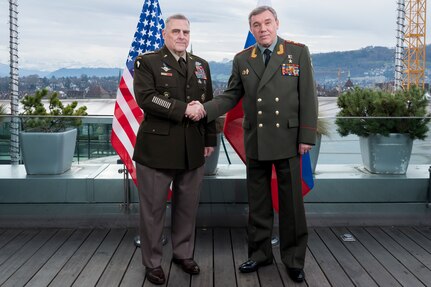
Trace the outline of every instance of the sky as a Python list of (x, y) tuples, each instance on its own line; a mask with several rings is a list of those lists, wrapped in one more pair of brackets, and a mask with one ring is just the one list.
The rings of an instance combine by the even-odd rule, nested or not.
[[(19, 18), (19, 68), (52, 71), (61, 68), (100, 67), (123, 67), (126, 59), (143, 4), (141, 0), (18, 0)], [(278, 33), (281, 37), (306, 44), (312, 53), (354, 50), (369, 46), (377, 46), (394, 47), (396, 43), (396, 0), (304, 0), (300, 1), (284, 0), (272, 0), (272, 5), (278, 13), (280, 24)], [(159, 0), (164, 18), (174, 13), (183, 13), (191, 20), (191, 42), (195, 54), (209, 61), (229, 60), (243, 48), (248, 30), (248, 14), (257, 5), (257, 0)], [(9, 1), (0, 1), (0, 63), (9, 64)], [(431, 35), (430, 23), (428, 23), (427, 35)], [(427, 45), (431, 42), (428, 36)]]

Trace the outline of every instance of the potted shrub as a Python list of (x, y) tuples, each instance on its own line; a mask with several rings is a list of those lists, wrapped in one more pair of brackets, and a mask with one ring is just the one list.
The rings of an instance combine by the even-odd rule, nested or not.
[[(27, 95), (20, 101), (23, 106), (22, 119), (22, 131), (20, 134), (20, 141), (24, 164), (28, 174), (60, 174), (70, 169), (72, 162), (75, 149), (77, 132), (77, 128), (82, 122), (80, 116), (87, 115), (86, 110), (86, 106), (77, 107), (77, 102), (75, 101), (65, 106), (58, 97), (57, 93), (48, 94), (48, 90), (44, 89), (36, 91), (34, 95)], [(41, 100), (47, 96), (49, 102), (48, 111), (45, 107)]]
[(337, 130), (342, 137), (351, 134), (357, 134), (360, 138), (361, 154), (365, 168), (373, 173), (400, 174), (405, 174), (410, 158), (413, 139), (425, 139), (428, 131), (429, 115), (427, 109), (428, 103), (424, 95), (424, 91), (416, 87), (394, 93), (369, 89), (362, 89), (357, 87), (352, 90), (342, 94), (337, 100), (337, 104), (340, 109), (337, 117), (356, 117), (354, 118), (337, 118), (336, 123), (338, 127)]

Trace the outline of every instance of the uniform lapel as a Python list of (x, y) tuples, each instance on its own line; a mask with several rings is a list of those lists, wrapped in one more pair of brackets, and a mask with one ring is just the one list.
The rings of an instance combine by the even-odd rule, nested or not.
[(188, 52), (187, 54), (187, 82), (188, 84), (190, 80), (195, 71), (195, 64), (196, 62), (193, 56), (191, 56)]
[(171, 67), (176, 70), (182, 75), (185, 77), (186, 76), (183, 72), (179, 65), (179, 64), (175, 59), (175, 58), (166, 46), (164, 46), (161, 51), (161, 53), (162, 61), (170, 67)]
[(264, 72), (265, 68), (264, 63), (262, 57), (263, 57), (261, 53), (259, 47), (258, 49), (257, 45), (254, 45), (254, 46), (249, 53), (251, 53), (250, 54), (247, 60), (255, 73), (258, 77), (260, 80), (262, 76), (262, 75)]
[(286, 48), (284, 44), (284, 40), (280, 38), (278, 38), (278, 40), (273, 52), (271, 55), (271, 58), (262, 76), (261, 80), (259, 84), (258, 91), (267, 83), (278, 70), (281, 65), (286, 58), (287, 57)]

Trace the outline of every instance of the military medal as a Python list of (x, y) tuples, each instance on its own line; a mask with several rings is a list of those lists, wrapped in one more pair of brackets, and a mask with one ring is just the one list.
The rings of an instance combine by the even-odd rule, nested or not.
[(170, 73), (161, 72), (161, 75), (164, 76), (170, 76), (168, 77), (174, 76), (172, 75), (174, 74)]
[(288, 59), (290, 65), (291, 64), (293, 63), (292, 59), (292, 55), (288, 55)]
[(300, 66), (297, 64), (284, 64), (283, 62), (281, 71), (283, 76), (295, 76), (295, 77), (299, 76), (300, 72)]
[(195, 74), (198, 79), (205, 80), (207, 79), (205, 71), (203, 67), (200, 62), (196, 62), (195, 67)]
[(242, 75), (248, 75), (249, 73), (249, 69), (248, 68), (242, 71)]
[(205, 94), (202, 94), (201, 97), (201, 101), (204, 102), (206, 97)]

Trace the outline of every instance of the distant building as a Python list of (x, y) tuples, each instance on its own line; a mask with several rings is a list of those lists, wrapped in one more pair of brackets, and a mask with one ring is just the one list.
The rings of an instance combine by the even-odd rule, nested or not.
[(109, 92), (108, 92), (101, 86), (97, 84), (92, 84), (88, 89), (86, 93), (86, 98), (95, 98), (106, 99), (110, 98)]
[(347, 91), (352, 90), (354, 87), (354, 85), (352, 81), (351, 82), (350, 73), (350, 69), (348, 72), (348, 79), (344, 85), (342, 89), (344, 93), (344, 91)]

